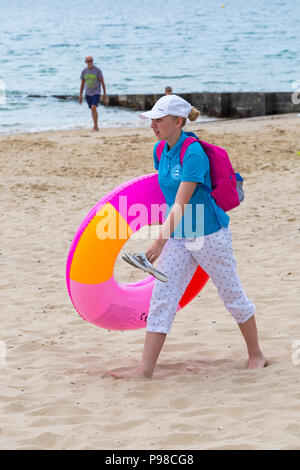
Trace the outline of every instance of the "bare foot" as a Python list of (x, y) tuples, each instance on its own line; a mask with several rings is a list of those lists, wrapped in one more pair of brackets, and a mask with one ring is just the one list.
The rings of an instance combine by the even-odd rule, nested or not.
[(145, 378), (149, 379), (152, 378), (152, 374), (148, 374), (140, 369), (141, 368), (132, 369), (124, 368), (126, 369), (122, 369), (110, 370), (109, 373), (112, 377), (119, 379), (124, 378)]
[(263, 357), (265, 356), (261, 356), (257, 357), (253, 357), (248, 359), (248, 369), (258, 369), (263, 368), (267, 366), (267, 360)]
[(98, 126), (97, 128), (94, 128), (90, 131), (93, 132), (98, 132), (99, 130)]

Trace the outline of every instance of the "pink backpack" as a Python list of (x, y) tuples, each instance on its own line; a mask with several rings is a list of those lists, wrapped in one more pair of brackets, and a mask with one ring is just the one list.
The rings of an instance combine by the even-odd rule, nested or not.
[[(189, 145), (190, 145), (194, 142), (199, 142), (209, 159), (212, 190), (206, 186), (202, 185), (203, 189), (210, 194), (215, 200), (218, 206), (222, 208), (224, 211), (228, 211), (238, 206), (244, 200), (244, 193), (242, 185), (243, 179), (239, 173), (235, 173), (227, 153), (223, 148), (201, 141), (194, 133), (185, 133), (189, 136), (183, 142), (180, 153), (180, 163), (182, 164), (185, 153)], [(158, 160), (160, 160), (165, 144), (165, 141), (160, 141), (157, 146), (156, 151)]]

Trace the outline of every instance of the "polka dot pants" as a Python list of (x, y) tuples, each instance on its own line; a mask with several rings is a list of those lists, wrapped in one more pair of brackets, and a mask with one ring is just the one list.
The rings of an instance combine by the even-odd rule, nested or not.
[(245, 323), (255, 313), (255, 306), (246, 296), (236, 272), (236, 264), (233, 254), (231, 233), (229, 228), (222, 228), (221, 230), (203, 237), (194, 239), (176, 239), (170, 238), (165, 245), (159, 259), (158, 269), (167, 275), (170, 280), (166, 283), (155, 280), (147, 323), (147, 331), (165, 333), (169, 333), (178, 308), (178, 304), (198, 265), (206, 271), (215, 285), (219, 295), (223, 301), (226, 308), (232, 315), (238, 323)]

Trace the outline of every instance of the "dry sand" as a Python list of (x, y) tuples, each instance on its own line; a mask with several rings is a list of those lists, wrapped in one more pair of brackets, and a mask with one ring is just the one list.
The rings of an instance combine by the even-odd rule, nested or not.
[[(178, 314), (160, 358), (154, 378), (150, 381), (115, 380), (107, 374), (108, 369), (139, 363), (145, 330), (121, 332), (103, 330), (85, 322), (78, 316), (68, 297), (65, 281), (65, 264), (71, 240), (86, 213), (107, 192), (126, 180), (153, 171), (152, 150), (155, 140), (150, 129), (108, 129), (95, 133), (83, 130), (4, 136), (0, 137), (1, 177), (1, 239), (0, 414), (0, 449), (300, 449), (300, 351), (299, 282), (300, 223), (299, 217), (300, 117), (289, 115), (192, 124), (187, 127), (208, 141), (227, 148), (235, 167), (245, 178), (246, 199), (242, 205), (231, 213), (231, 227), (239, 274), (248, 296), (255, 302), (261, 346), (270, 364), (264, 370), (249, 371), (245, 369), (247, 355), (244, 342), (236, 324), (221, 302), (211, 281), (194, 301)], [(118, 259), (115, 277), (129, 282), (142, 276)], [(147, 241), (135, 241), (145, 247)]]

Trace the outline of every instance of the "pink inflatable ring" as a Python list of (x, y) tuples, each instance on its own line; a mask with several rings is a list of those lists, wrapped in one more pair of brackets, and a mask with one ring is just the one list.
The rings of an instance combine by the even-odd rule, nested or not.
[[(123, 246), (132, 235), (143, 226), (164, 221), (164, 212), (157, 210), (153, 211), (153, 207), (161, 207), (166, 203), (158, 183), (158, 174), (151, 174), (136, 178), (125, 183), (110, 192), (95, 205), (83, 220), (71, 244), (66, 267), (66, 279), (69, 295), (76, 310), (83, 319), (95, 325), (106, 329), (119, 330), (131, 330), (145, 327), (147, 320), (154, 281), (153, 277), (149, 276), (139, 282), (128, 284), (118, 283), (113, 276), (115, 262)], [(208, 274), (199, 266), (196, 271), (178, 305), (178, 310), (182, 308), (194, 298), (208, 281)], [(141, 211), (137, 224), (137, 210), (140, 204), (147, 211)], [(114, 234), (107, 233), (113, 227)]]

